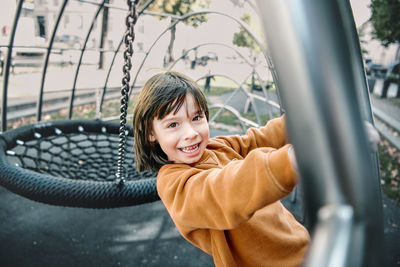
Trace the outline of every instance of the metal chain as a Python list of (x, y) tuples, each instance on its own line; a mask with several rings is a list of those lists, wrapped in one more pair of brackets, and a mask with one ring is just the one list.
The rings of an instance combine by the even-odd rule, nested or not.
[(135, 38), (134, 27), (136, 23), (138, 15), (137, 14), (136, 7), (139, 1), (140, 0), (127, 0), (127, 2), (129, 9), (125, 22), (126, 26), (126, 31), (124, 37), (125, 50), (123, 54), (124, 58), (123, 73), (121, 92), (120, 122), (119, 135), (118, 157), (116, 178), (119, 178), (119, 184), (122, 185), (125, 181), (125, 170), (124, 165), (125, 157), (126, 135), (126, 122), (129, 96), (130, 84), (129, 86), (130, 78), (130, 71), (132, 67), (131, 59), (133, 52), (133, 42)]

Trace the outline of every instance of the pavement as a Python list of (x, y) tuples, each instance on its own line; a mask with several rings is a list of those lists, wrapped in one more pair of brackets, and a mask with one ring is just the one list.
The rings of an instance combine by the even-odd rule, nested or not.
[(0, 234), (0, 266), (5, 267), (41, 267), (46, 266), (53, 267), (84, 267), (139, 266), (213, 266), (212, 258), (184, 240), (179, 234), (161, 202), (159, 201), (138, 206), (102, 210), (61, 207), (38, 203), (12, 193), (0, 187), (0, 197), (1, 201), (0, 216), (1, 223)]
[[(129, 207), (110, 209), (89, 209), (54, 206), (33, 201), (20, 196), (0, 187), (0, 267), (17, 267), (22, 266), (35, 267), (44, 266), (69, 267), (74, 266), (78, 267), (141, 266), (186, 266), (201, 267), (213, 266), (212, 258), (187, 242), (180, 236), (164, 207), (160, 201)], [(400, 210), (399, 203), (395, 203), (382, 194), (383, 201), (385, 242), (384, 247), (384, 262), (381, 266), (400, 266), (400, 252), (399, 248), (400, 232)], [(282, 202), (301, 220), (301, 201), (297, 195), (294, 201), (292, 194)], [(374, 99), (372, 104), (386, 106), (391, 104), (386, 100)], [(400, 119), (400, 111), (392, 106), (390, 110), (392, 116)]]

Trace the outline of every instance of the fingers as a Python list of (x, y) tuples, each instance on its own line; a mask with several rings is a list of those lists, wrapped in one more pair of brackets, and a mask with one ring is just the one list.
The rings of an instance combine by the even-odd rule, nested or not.
[(379, 133), (375, 127), (369, 122), (368, 121), (364, 121), (365, 128), (367, 135), (368, 140), (370, 144), (371, 149), (375, 152), (377, 152), (378, 148), (378, 145), (380, 141), (380, 137)]

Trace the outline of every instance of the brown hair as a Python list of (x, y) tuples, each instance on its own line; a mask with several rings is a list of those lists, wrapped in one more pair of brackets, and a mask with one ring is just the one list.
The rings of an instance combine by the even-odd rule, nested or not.
[(137, 103), (134, 108), (133, 115), (133, 121), (135, 148), (135, 157), (137, 170), (141, 172), (146, 170), (155, 172), (159, 170), (162, 165), (170, 163), (166, 155), (162, 150), (160, 146), (157, 142), (151, 142), (149, 139), (152, 132), (152, 123), (154, 118), (161, 119), (171, 112), (176, 113), (180, 109), (184, 102), (187, 94), (191, 94), (194, 98), (200, 110), (203, 111), (208, 121), (209, 118), (209, 112), (205, 96), (194, 80), (180, 73), (172, 71), (156, 74), (147, 81), (140, 92)]

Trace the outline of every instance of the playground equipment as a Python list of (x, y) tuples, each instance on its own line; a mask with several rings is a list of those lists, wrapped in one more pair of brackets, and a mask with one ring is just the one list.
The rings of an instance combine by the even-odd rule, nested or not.
[[(290, 138), (296, 150), (303, 189), (307, 220), (314, 239), (305, 266), (378, 266), (381, 261), (381, 246), (374, 245), (383, 243), (382, 220), (378, 163), (377, 156), (369, 148), (362, 121), (373, 121), (357, 35), (348, 1), (307, 1), (257, 1), (266, 34), (269, 52), (263, 48), (260, 41), (256, 39), (271, 70), (273, 79), (280, 93), (282, 108), (286, 112)], [(126, 44), (120, 125), (99, 121), (65, 121), (46, 123), (41, 122), (14, 130), (6, 131), (7, 121), (7, 89), (13, 38), (11, 37), (4, 71), (1, 148), (0, 162), (1, 184), (12, 191), (36, 200), (58, 205), (93, 207), (110, 207), (139, 204), (157, 200), (154, 174), (138, 175), (132, 167), (134, 154), (126, 150), (132, 141), (132, 135), (126, 127), (126, 107), (130, 92), (130, 58), (132, 54), (133, 26), (136, 21), (134, 4), (128, 0), (127, 36), (120, 42)], [(47, 65), (45, 60), (42, 76), (42, 87), (38, 103), (37, 120), (41, 120), (42, 97)], [(49, 55), (60, 18), (68, 1), (64, 0), (48, 48), (46, 61)], [(181, 17), (176, 23), (195, 15), (217, 13), (209, 11), (201, 11)], [(147, 57), (153, 46), (151, 46), (140, 65), (133, 80), (134, 85)], [(19, 0), (13, 28), (15, 32), (23, 0)], [(70, 103), (69, 116), (71, 120), (75, 88), (74, 82)], [(82, 167), (88, 175), (84, 180), (69, 179), (80, 177)], [(93, 20), (93, 24), (106, 2), (102, 1)], [(81, 51), (81, 59), (90, 33), (90, 29)], [(230, 110), (226, 103), (215, 108)], [(139, 13), (143, 13), (152, 1), (148, 1)], [(101, 181), (95, 176), (105, 173)], [(79, 72), (80, 60), (76, 71), (75, 80)], [(129, 161), (129, 168), (125, 169), (125, 160)], [(67, 167), (61, 164), (68, 161)], [(107, 90), (107, 81), (103, 93)], [(155, 42), (166, 32), (168, 27)], [(240, 23), (246, 30), (246, 25)]]

